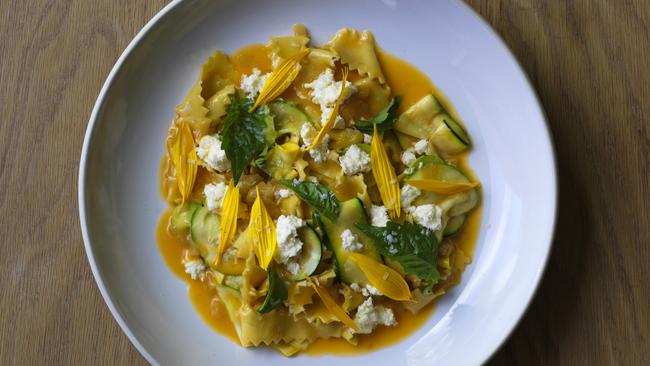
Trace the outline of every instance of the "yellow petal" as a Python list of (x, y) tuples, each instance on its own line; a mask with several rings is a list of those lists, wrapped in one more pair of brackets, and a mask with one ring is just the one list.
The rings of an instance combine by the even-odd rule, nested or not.
[(454, 183), (436, 180), (428, 179), (407, 179), (406, 182), (410, 185), (423, 190), (435, 193), (444, 194), (453, 194), (465, 191), (473, 188), (478, 186), (478, 182), (464, 183)]
[(359, 329), (357, 325), (349, 316), (335, 301), (331, 296), (328, 291), (317, 284), (310, 278), (306, 278), (309, 282), (321, 299), (326, 308), (338, 319), (342, 322), (349, 327), (353, 329), (357, 332), (359, 332)]
[(171, 157), (175, 167), (176, 173), (176, 180), (180, 194), (184, 203), (191, 193), (196, 179), (197, 171), (197, 162), (198, 158), (196, 155), (194, 138), (191, 129), (187, 123), (181, 123), (178, 127), (176, 134), (173, 138), (171, 149)]
[(254, 245), (255, 251), (260, 267), (266, 270), (274, 254), (276, 248), (277, 242), (275, 226), (268, 212), (260, 195), (259, 186), (256, 186), (257, 197), (251, 209), (249, 227), (248, 233)]
[(237, 219), (239, 207), (239, 188), (234, 185), (234, 181), (231, 179), (223, 199), (222, 210), (222, 214), (220, 228), (220, 237), (217, 254), (215, 261), (215, 266), (219, 265), (222, 256), (225, 249), (230, 243), (237, 228)]
[(411, 300), (411, 293), (408, 285), (404, 279), (397, 271), (366, 256), (358, 253), (350, 253), (350, 258), (357, 264), (372, 286), (378, 289), (382, 294), (394, 300), (403, 301)]
[(326, 123), (322, 127), (318, 134), (309, 146), (308, 150), (313, 148), (320, 143), (329, 132), (330, 132), (334, 125), (339, 112), (340, 105), (342, 101), (345, 94), (347, 80), (348, 74), (348, 67), (344, 66), (342, 73), (342, 82), (341, 89), (334, 106), (330, 114)]
[(388, 209), (390, 217), (394, 219), (400, 216), (401, 205), (400, 198), (400, 187), (393, 167), (388, 157), (382, 142), (381, 137), (378, 133), (376, 124), (374, 127), (374, 132), (371, 144), (371, 167), (380, 195), (385, 207)]
[(275, 69), (268, 78), (263, 87), (254, 104), (253, 109), (276, 98), (284, 92), (291, 84), (299, 73), (301, 67), (300, 62), (309, 52), (309, 49), (305, 49), (288, 58)]

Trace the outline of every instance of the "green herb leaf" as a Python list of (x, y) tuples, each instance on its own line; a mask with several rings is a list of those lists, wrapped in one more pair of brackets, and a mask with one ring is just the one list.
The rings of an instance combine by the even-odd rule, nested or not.
[(275, 309), (282, 304), (283, 301), (287, 300), (288, 296), (288, 293), (283, 281), (276, 273), (273, 269), (269, 268), (268, 273), (269, 287), (264, 301), (262, 305), (257, 310), (260, 314), (264, 314), (269, 312)]
[(401, 225), (390, 220), (385, 227), (377, 227), (365, 224), (357, 224), (356, 226), (373, 240), (377, 249), (382, 255), (398, 262), (406, 272), (415, 275), (422, 280), (437, 281), (440, 275), (437, 269), (437, 261), (438, 241), (435, 236), (434, 232), (420, 225), (407, 222)]
[(251, 112), (250, 110), (253, 104), (252, 100), (242, 97), (234, 96), (224, 119), (224, 126), (221, 134), (223, 141), (223, 147), (227, 157), (231, 164), (234, 180), (236, 185), (244, 170), (259, 153), (263, 148), (265, 144), (265, 133), (267, 125), (267, 118), (271, 118), (267, 108), (259, 108)]
[(401, 102), (402, 98), (401, 96), (395, 96), (386, 107), (370, 120), (362, 120), (355, 122), (355, 128), (367, 134), (373, 134), (373, 125), (377, 125), (378, 132), (381, 132), (392, 129), (397, 119), (397, 111)]
[(284, 179), (284, 180), (279, 181), (284, 185), (290, 189), (300, 198), (324, 216), (332, 220), (336, 220), (340, 212), (340, 203), (333, 193), (329, 189), (324, 186), (314, 182)]
[(264, 169), (266, 162), (266, 157), (270, 148), (267, 144), (255, 159), (252, 164), (261, 169)]

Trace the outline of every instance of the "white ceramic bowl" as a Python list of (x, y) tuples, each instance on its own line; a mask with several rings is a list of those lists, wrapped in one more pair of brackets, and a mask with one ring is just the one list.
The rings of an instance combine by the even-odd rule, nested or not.
[[(551, 243), (556, 207), (556, 177), (552, 147), (542, 110), (522, 70), (498, 36), (464, 4), (458, 1), (401, 1), (397, 0), (315, 1), (219, 1), (173, 1), (145, 26), (122, 54), (104, 84), (89, 122), (81, 157), (79, 183), (80, 220), (88, 258), (103, 297), (120, 326), (144, 357), (153, 364), (284, 365), (350, 365), (357, 364), (394, 365), (470, 365), (485, 362), (507, 337), (528, 305), (542, 274)], [(421, 329), (397, 345), (358, 357), (331, 356), (283, 358), (271, 350), (240, 348), (207, 327), (189, 303), (184, 282), (174, 277), (164, 264), (154, 239), (156, 222), (165, 205), (158, 192), (158, 171), (166, 131), (178, 104), (192, 85), (205, 58), (217, 47), (230, 52), (245, 44), (266, 42), (269, 36), (288, 34), (293, 23), (304, 22), (319, 43), (343, 26), (371, 30), (383, 49), (419, 67), (450, 99), (465, 123), (475, 143), (470, 160), (483, 185), (483, 220), (474, 261), (465, 273), (462, 283), (442, 299), (430, 320)]]

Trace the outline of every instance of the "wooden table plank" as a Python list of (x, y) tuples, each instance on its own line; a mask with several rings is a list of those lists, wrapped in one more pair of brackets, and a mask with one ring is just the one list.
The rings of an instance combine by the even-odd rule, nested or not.
[[(483, 15), (509, 45), (531, 79), (546, 110), (556, 147), (560, 180), (560, 209), (554, 248), (544, 280), (526, 316), (506, 344), (490, 362), (494, 364), (643, 364), (650, 360), (650, 282), (647, 248), (650, 243), (650, 106), (650, 72), (647, 65), (650, 58), (650, 1), (468, 0), (469, 5)], [(0, 104), (3, 113), (0, 128), (0, 233), (5, 240), (0, 249), (0, 314), (0, 364), (141, 364), (145, 362), (121, 331), (104, 304), (89, 269), (79, 229), (76, 196), (78, 163), (83, 135), (94, 100), (113, 63), (139, 29), (167, 2), (163, 1), (85, 1), (7, 0), (0, 2)]]

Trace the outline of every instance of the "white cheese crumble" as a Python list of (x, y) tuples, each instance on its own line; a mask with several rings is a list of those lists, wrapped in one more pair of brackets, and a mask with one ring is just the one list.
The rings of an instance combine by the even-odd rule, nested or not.
[(277, 201), (287, 198), (292, 195), (292, 191), (288, 189), (280, 189), (274, 193), (274, 196)]
[(291, 275), (296, 275), (298, 272), (300, 267), (298, 263), (296, 261), (292, 260), (291, 260), (286, 263), (286, 267), (289, 273), (293, 274)]
[(407, 166), (411, 164), (416, 158), (415, 154), (410, 150), (404, 150), (401, 156), (401, 160), (403, 164)]
[(269, 73), (262, 75), (259, 69), (253, 68), (251, 75), (242, 75), (240, 84), (240, 88), (246, 95), (250, 99), (255, 99), (257, 95), (262, 89), (266, 81), (270, 75)]
[(377, 325), (392, 326), (397, 324), (393, 311), (391, 309), (381, 306), (374, 306), (371, 296), (359, 306), (354, 320), (359, 328), (359, 333), (364, 334), (372, 333)]
[(351, 289), (359, 293), (366, 297), (375, 296), (381, 296), (383, 295), (378, 289), (373, 286), (369, 284), (368, 284), (364, 287), (360, 286), (358, 283), (353, 283), (349, 285)]
[(439, 230), (442, 226), (442, 209), (438, 206), (434, 204), (426, 204), (415, 207), (411, 214), (415, 222), (433, 231)]
[(197, 156), (211, 168), (219, 172), (224, 172), (230, 169), (231, 166), (225, 152), (222, 148), (222, 144), (221, 137), (216, 134), (214, 135), (207, 135), (202, 137), (197, 148)]
[(211, 183), (205, 185), (204, 190), (204, 194), (206, 198), (206, 204), (209, 211), (214, 211), (222, 207), (223, 199), (228, 186), (221, 182), (216, 184)]
[(411, 206), (413, 202), (421, 193), (419, 189), (408, 184), (405, 184), (401, 189), (401, 206), (408, 210)]
[(347, 150), (344, 155), (339, 157), (339, 162), (342, 168), (343, 172), (347, 175), (353, 175), (364, 172), (369, 172), (371, 167), (370, 166), (370, 158), (369, 154), (360, 149), (357, 145), (351, 145)]
[(278, 250), (276, 253), (276, 259), (281, 263), (285, 265), (290, 273), (295, 274), (298, 272), (299, 268), (298, 264), (293, 259), (300, 253), (304, 243), (299, 238), (297, 230), (306, 224), (301, 218), (291, 215), (279, 215), (276, 226), (276, 235)]
[(329, 135), (325, 135), (321, 142), (309, 151), (310, 156), (313, 158), (316, 163), (322, 163), (326, 161), (329, 155), (329, 151), (328, 144), (330, 137)]
[[(315, 79), (309, 83), (305, 83), (304, 87), (311, 90), (309, 93), (312, 101), (320, 106), (321, 110), (321, 124), (325, 125), (340, 93), (342, 85), (342, 81), (335, 81), (333, 70), (328, 68), (324, 71)], [(357, 91), (356, 87), (352, 85), (349, 81), (346, 81), (345, 90), (342, 101), (346, 99), (351, 95)], [(338, 114), (333, 128), (344, 128), (345, 124), (342, 118)]]
[(340, 237), (342, 242), (342, 247), (345, 251), (354, 252), (359, 251), (363, 249), (363, 244), (358, 241), (358, 237), (348, 229), (347, 229), (342, 232)]
[[(328, 144), (330, 137), (326, 134), (319, 144), (316, 145), (313, 149), (309, 150), (309, 153), (316, 163), (321, 163), (327, 160), (330, 151), (328, 147)], [(301, 128), (301, 137), (303, 141), (303, 149), (310, 145), (314, 138), (316, 137), (317, 133), (312, 127), (309, 123), (304, 123)]]
[(425, 154), (427, 151), (429, 146), (429, 142), (427, 140), (421, 139), (421, 140), (414, 144), (413, 148), (416, 154), (417, 153), (419, 155)]
[[(324, 71), (315, 79), (312, 82), (303, 84), (305, 88), (312, 89), (309, 93), (313, 102), (322, 106), (330, 106), (334, 105), (339, 95), (342, 85), (342, 81), (335, 81), (334, 76), (333, 69), (329, 68)], [(343, 101), (350, 96), (357, 91), (356, 87), (350, 82), (346, 80), (346, 90), (343, 97)]]
[(372, 205), (370, 214), (371, 218), (371, 222), (372, 226), (385, 227), (389, 219), (387, 212), (386, 206), (380, 206)]
[(368, 134), (363, 133), (365, 134), (363, 134), (363, 139), (364, 143), (369, 144), (372, 142), (372, 135)]
[(192, 260), (184, 262), (185, 272), (191, 276), (192, 280), (199, 280), (203, 281), (204, 277), (204, 272), (206, 269), (204, 262), (200, 259), (195, 259), (197, 260)]

